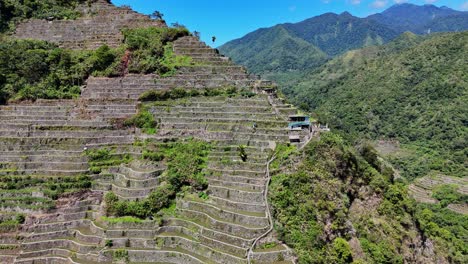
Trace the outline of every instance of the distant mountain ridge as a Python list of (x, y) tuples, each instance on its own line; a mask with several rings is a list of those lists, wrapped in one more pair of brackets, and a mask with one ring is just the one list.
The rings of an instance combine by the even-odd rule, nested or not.
[[(467, 22), (468, 12), (458, 11), (449, 8), (445, 6), (440, 7), (440, 8), (433, 5), (427, 5), (419, 6), (406, 3), (402, 4), (398, 4), (393, 6), (381, 13), (369, 16), (365, 19), (373, 20), (379, 23), (390, 27), (400, 33), (406, 31), (410, 31), (417, 34), (424, 34), (432, 32), (455, 31), (460, 31), (468, 29), (468, 20)], [(452, 22), (456, 19), (463, 19), (464, 18), (466, 23), (450, 23), (450, 26), (443, 28), (438, 25), (445, 24), (447, 20)]]
[(251, 71), (258, 74), (269, 75), (275, 80), (274, 74), (295, 71), (303, 71), (321, 65), (327, 60), (351, 50), (369, 46), (385, 44), (394, 39), (402, 33), (408, 31), (418, 34), (441, 32), (463, 31), (468, 29), (468, 12), (458, 11), (445, 7), (437, 7), (433, 5), (426, 5), (420, 6), (406, 3), (395, 5), (381, 13), (364, 18), (356, 17), (347, 12), (339, 14), (327, 13), (296, 23), (287, 23), (256, 30), (239, 39), (233, 40), (218, 48), (222, 53), (232, 58), (235, 62), (246, 66)]

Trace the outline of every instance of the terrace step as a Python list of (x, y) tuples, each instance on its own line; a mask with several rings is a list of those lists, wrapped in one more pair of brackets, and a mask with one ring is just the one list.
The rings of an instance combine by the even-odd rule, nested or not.
[(266, 231), (268, 227), (250, 227), (243, 225), (239, 225), (218, 220), (207, 214), (202, 212), (185, 209), (177, 209), (181, 216), (191, 221), (205, 225), (210, 226), (210, 229), (217, 232), (224, 233), (241, 238), (247, 239), (251, 239), (257, 237)]
[(197, 255), (201, 256), (210, 263), (220, 263), (233, 264), (246, 263), (243, 259), (225, 252), (216, 250), (203, 243), (200, 243), (186, 238), (184, 237), (174, 236), (172, 237), (160, 237), (161, 241), (163, 241), (163, 248), (161, 249), (168, 248), (180, 249), (188, 251), (195, 252)]
[(224, 221), (227, 223), (231, 223), (241, 225), (252, 227), (258, 227), (262, 228), (268, 225), (268, 220), (265, 216), (259, 217), (261, 216), (244, 215), (240, 213), (233, 212), (224, 210), (219, 208), (215, 205), (206, 203), (191, 201), (182, 201), (178, 204), (180, 209), (187, 209), (193, 211), (197, 211), (205, 213), (216, 219)]
[(263, 202), (263, 192), (257, 192), (241, 190), (236, 189), (223, 186), (210, 185), (208, 190), (210, 195), (211, 195), (236, 202), (245, 203), (255, 203), (259, 204)]

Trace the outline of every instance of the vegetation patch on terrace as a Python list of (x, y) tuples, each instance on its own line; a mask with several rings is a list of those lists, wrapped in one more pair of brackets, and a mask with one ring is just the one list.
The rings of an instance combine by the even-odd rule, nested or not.
[(167, 170), (163, 173), (160, 185), (145, 199), (138, 201), (125, 201), (121, 200), (114, 193), (110, 192), (105, 195), (106, 211), (107, 215), (117, 217), (130, 216), (144, 219), (148, 217), (157, 217), (162, 209), (171, 207), (174, 203), (176, 197), (185, 193), (196, 192), (201, 192), (207, 188), (208, 182), (204, 174), (204, 168), (206, 168), (207, 158), (211, 148), (210, 144), (201, 140), (187, 139), (189, 140), (168, 143), (157, 146), (151, 150), (151, 143), (145, 142), (144, 145), (146, 149), (143, 153), (143, 158), (148, 160), (167, 163)]
[[(4, 233), (16, 231), (20, 225), (24, 223), (25, 221), (25, 216), (24, 214), (12, 213), (7, 213), (9, 214), (2, 213), (0, 216), (0, 233)], [(10, 249), (8, 248), (0, 248), (1, 249)]]
[[(54, 200), (58, 198), (60, 195), (73, 192), (79, 190), (88, 189), (92, 186), (92, 181), (90, 177), (86, 175), (77, 176), (55, 177), (47, 177), (33, 176), (27, 175), (29, 176), (6, 176), (0, 177), (0, 191), (12, 191), (15, 193), (24, 189), (29, 189), (41, 192), (47, 197)], [(33, 196), (28, 198), (34, 198)]]
[(248, 88), (244, 88), (240, 89), (236, 87), (232, 86), (215, 88), (205, 89), (192, 89), (176, 88), (169, 90), (164, 91), (156, 90), (150, 90), (142, 94), (139, 98), (139, 100), (145, 102), (164, 101), (168, 101), (180, 99), (187, 98), (202, 96), (208, 97), (223, 96), (230, 97), (240, 96), (248, 98), (257, 95)]
[(129, 127), (135, 127), (140, 128), (143, 133), (150, 134), (156, 134), (157, 130), (157, 126), (158, 124), (155, 119), (153, 115), (149, 110), (149, 107), (146, 105), (139, 105), (139, 110), (137, 114), (123, 121), (123, 125)]
[(85, 154), (88, 158), (90, 167), (90, 172), (94, 174), (98, 174), (102, 172), (103, 169), (106, 169), (112, 166), (118, 166), (121, 164), (129, 163), (132, 159), (131, 155), (127, 153), (116, 153), (115, 149), (107, 148), (102, 148), (98, 149), (90, 149), (86, 150)]

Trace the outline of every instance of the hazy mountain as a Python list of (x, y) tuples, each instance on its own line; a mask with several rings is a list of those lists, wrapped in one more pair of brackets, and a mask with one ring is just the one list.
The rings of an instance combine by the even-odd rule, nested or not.
[(444, 6), (439, 8), (433, 5), (424, 5), (420, 6), (407, 3), (406, 3), (393, 6), (381, 13), (369, 16), (368, 19), (376, 21), (393, 29), (401, 33), (405, 31), (410, 31), (419, 34), (424, 34), (430, 32), (453, 31), (460, 31), (468, 29), (468, 12), (457, 11)]

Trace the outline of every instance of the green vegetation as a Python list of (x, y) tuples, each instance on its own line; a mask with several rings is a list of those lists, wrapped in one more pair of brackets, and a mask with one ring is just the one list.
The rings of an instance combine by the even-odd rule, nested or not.
[(468, 259), (468, 249), (466, 246), (466, 238), (468, 235), (468, 216), (459, 214), (451, 211), (438, 205), (419, 204), (416, 209), (415, 218), (424, 235), (434, 240), (438, 248), (449, 261), (451, 263), (466, 263)]
[(440, 205), (442, 208), (447, 206), (448, 204), (455, 203), (467, 203), (468, 201), (468, 195), (466, 195), (462, 194), (457, 191), (459, 187), (458, 185), (454, 185), (444, 184), (446, 185), (441, 185), (434, 188), (432, 196), (436, 199), (440, 201)]
[(132, 126), (137, 127), (141, 129), (143, 133), (152, 134), (156, 134), (156, 131), (157, 123), (153, 115), (149, 110), (149, 108), (143, 105), (141, 105), (138, 114), (132, 117), (125, 120), (124, 123), (125, 126)]
[(466, 46), (468, 39), (468, 33), (439, 34), (424, 38), (408, 33), (388, 45), (349, 52), (308, 75), (305, 80), (294, 88), (284, 91), (293, 102), (316, 113), (321, 122), (328, 123), (348, 138), (354, 140), (364, 137), (371, 139), (395, 139), (401, 142), (401, 150), (390, 154), (388, 158), (406, 178), (411, 179), (425, 175), (431, 171), (439, 171), (451, 176), (466, 176), (465, 160), (467, 155), (466, 148), (467, 131), (464, 113), (468, 111), (467, 75), (468, 67), (465, 62), (468, 57)]
[(113, 240), (111, 240), (107, 239), (106, 241), (105, 239), (105, 246), (108, 247), (112, 247), (113, 245)]
[(239, 145), (238, 148), (239, 156), (243, 162), (246, 162), (248, 157), (247, 153), (246, 152), (246, 147), (248, 146), (243, 145)]
[(244, 38), (232, 41), (220, 47), (220, 51), (233, 59), (237, 63), (247, 66), (249, 70), (255, 73), (281, 72), (295, 70), (305, 69), (318, 66), (326, 61), (327, 55), (317, 47), (296, 36), (282, 25), (278, 25), (271, 28), (259, 30), (251, 33), (249, 37)]
[(0, 42), (0, 104), (5, 104), (8, 100), (63, 99), (68, 99), (78, 97), (80, 93), (80, 88), (89, 76), (106, 76), (111, 77), (123, 75), (127, 72), (136, 73), (155, 73), (163, 75), (172, 72), (179, 66), (189, 64), (190, 60), (185, 57), (180, 57), (168, 52), (170, 43), (179, 37), (189, 34), (186, 28), (141, 28), (140, 29), (124, 30), (125, 40), (119, 48), (111, 48), (103, 46), (94, 51), (73, 51), (60, 48), (53, 44), (42, 41), (28, 40), (9, 40)]
[(18, 100), (44, 98), (45, 99), (52, 99), (73, 98), (78, 96), (80, 92), (80, 87), (88, 76), (92, 74), (99, 74), (106, 68), (112, 64), (112, 60), (116, 57), (115, 51), (111, 51), (106, 45), (95, 51), (84, 51), (80, 52), (61, 49), (55, 45), (41, 41), (27, 40), (13, 40), (0, 43), (0, 103), (5, 103), (8, 99)]
[[(350, 146), (336, 133), (321, 134), (321, 140), (311, 142), (302, 153), (295, 153), (284, 146), (279, 148), (276, 155), (285, 157), (281, 163), (281, 171), (273, 176), (269, 194), (275, 220), (275, 227), (281, 239), (296, 250), (300, 263), (400, 263), (415, 261), (430, 262), (442, 257), (450, 263), (466, 263), (467, 251), (463, 238), (468, 236), (467, 217), (443, 208), (445, 204), (429, 205), (418, 204), (410, 198), (404, 183), (394, 181), (392, 169), (385, 164), (370, 144), (363, 143), (356, 148)], [(414, 252), (414, 248), (409, 246), (413, 243), (423, 243), (427, 237), (434, 246), (434, 255), (425, 257), (417, 253), (407, 254), (401, 252)], [(464, 197), (454, 193), (454, 188), (445, 185), (433, 194), (447, 200), (445, 203), (456, 201), (466, 201)]]
[[(162, 209), (170, 207), (178, 193), (189, 192), (200, 192), (207, 188), (208, 184), (202, 170), (205, 168), (210, 147), (209, 143), (195, 140), (189, 140), (184, 142), (175, 142), (159, 146), (159, 153), (155, 150), (146, 152), (150, 160), (155, 156), (157, 161), (163, 160), (167, 165), (167, 170), (162, 177), (162, 183), (147, 198), (140, 201), (122, 201), (112, 192), (106, 194), (105, 199), (107, 215), (116, 216), (131, 216), (141, 218), (146, 218), (150, 216), (157, 216)], [(199, 197), (204, 198), (206, 194)]]
[(158, 101), (173, 100), (191, 97), (202, 96), (226, 96), (231, 97), (240, 94), (245, 97), (251, 97), (246, 89), (239, 90), (235, 87), (223, 87), (225, 88), (209, 89), (205, 89), (201, 90), (193, 89), (189, 90), (182, 88), (176, 88), (169, 90), (162, 91), (156, 90), (150, 90), (142, 94), (139, 98), (139, 100), (144, 101)]
[[(342, 138), (332, 133), (322, 134), (320, 141), (311, 142), (306, 148), (304, 160), (294, 172), (273, 176), (271, 185), (270, 198), (273, 208), (273, 214), (276, 220), (276, 228), (281, 239), (294, 248), (298, 254), (300, 263), (350, 263), (353, 259), (348, 241), (353, 236), (351, 223), (356, 229), (356, 236), (362, 239), (368, 239), (372, 245), (377, 244), (383, 237), (373, 236), (368, 227), (366, 221), (362, 220), (350, 223), (354, 213), (350, 208), (352, 201), (362, 199), (363, 194), (359, 192), (360, 188), (367, 185), (379, 178), (384, 182), (382, 187), (386, 189), (391, 185), (391, 175), (382, 175), (383, 165), (377, 164), (373, 167), (351, 147), (346, 145)], [(391, 253), (391, 258), (398, 258), (398, 252), (395, 248)], [(373, 213), (370, 207), (365, 216), (370, 218)], [(366, 259), (375, 259), (371, 254), (366, 254)], [(374, 212), (376, 216), (383, 217), (378, 212)], [(405, 216), (407, 214), (404, 210), (401, 214)], [(397, 227), (404, 229), (396, 222)], [(290, 151), (282, 151), (286, 154)], [(287, 167), (287, 163), (282, 166)]]
[(129, 259), (128, 252), (128, 251), (124, 249), (118, 249), (113, 252), (113, 256), (114, 260), (118, 260), (116, 261), (122, 260), (126, 262), (128, 262), (128, 257)]
[(103, 169), (106, 169), (112, 166), (117, 166), (121, 164), (128, 163), (133, 159), (129, 154), (122, 153), (124, 154), (116, 154), (114, 150), (109, 148), (101, 148), (99, 149), (90, 149), (86, 150), (85, 154), (88, 158), (88, 160), (90, 167), (90, 172), (97, 174), (101, 173)]
[(131, 73), (157, 73), (164, 74), (173, 72), (180, 64), (190, 65), (190, 59), (184, 56), (177, 58), (171, 51), (171, 46), (166, 46), (171, 42), (180, 37), (189, 35), (188, 29), (182, 28), (165, 28), (150, 27), (146, 28), (128, 29), (123, 30), (126, 46), (131, 52), (130, 61), (128, 67), (128, 71)]
[(298, 23), (288, 23), (276, 25), (272, 27), (259, 29), (250, 33), (239, 39), (233, 40), (219, 47), (220, 51), (233, 59), (236, 63), (244, 65), (251, 71), (279, 83), (281, 87), (288, 86), (293, 87), (300, 80), (307, 79), (308, 73), (328, 60), (351, 50), (387, 43), (407, 31), (424, 35), (428, 32), (460, 32), (468, 29), (468, 25), (466, 13), (444, 8), (440, 8), (430, 5), (418, 6), (410, 4), (393, 6), (382, 13), (378, 13), (365, 18), (354, 17), (350, 13), (346, 12), (339, 14), (328, 13), (307, 19)]
[(277, 245), (277, 243), (273, 242), (268, 242), (270, 243), (266, 243), (259, 246), (261, 247), (258, 248), (263, 249), (268, 249), (275, 248)]
[(289, 144), (278, 144), (273, 154), (275, 158), (271, 164), (270, 167), (272, 170), (276, 170), (280, 169), (283, 163), (287, 162), (289, 157), (297, 150), (296, 146), (292, 145), (288, 143)]
[[(55, 200), (61, 195), (65, 193), (73, 192), (79, 190), (89, 189), (92, 184), (91, 177), (84, 175), (80, 176), (54, 177), (43, 177), (21, 176), (2, 176), (0, 180), (0, 190), (9, 190), (13, 191), (29, 189), (29, 190), (36, 189), (41, 191), (48, 197)], [(32, 200), (36, 197), (31, 197), (24, 197)]]
[[(25, 221), (25, 215), (23, 214), (18, 214), (13, 213), (6, 215), (7, 214), (3, 214), (0, 218), (0, 233), (4, 233), (16, 231), (20, 225), (24, 223)], [(8, 248), (3, 248), (6, 249), (10, 249)]]
[(127, 223), (142, 223), (142, 221), (141, 219), (129, 216), (119, 217), (107, 217), (103, 216), (103, 217), (99, 218), (104, 221), (112, 224)]

